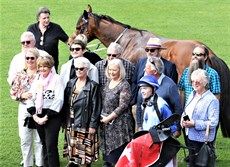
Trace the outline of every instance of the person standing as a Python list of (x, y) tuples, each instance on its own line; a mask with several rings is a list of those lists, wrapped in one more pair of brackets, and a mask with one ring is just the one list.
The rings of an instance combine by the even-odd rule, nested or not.
[(68, 167), (78, 166), (90, 166), (91, 163), (98, 160), (99, 156), (99, 147), (97, 130), (98, 128), (101, 110), (101, 96), (99, 88), (97, 83), (89, 78), (87, 74), (90, 68), (90, 64), (89, 60), (83, 57), (79, 57), (74, 63), (75, 68), (77, 77), (70, 80), (67, 84), (65, 91), (64, 105), (63, 106), (62, 111), (64, 118), (64, 124), (66, 128), (65, 139), (66, 139), (64, 148), (64, 156), (68, 157), (69, 162)]
[(175, 83), (177, 83), (178, 77), (175, 64), (174, 64), (169, 61), (165, 59), (160, 55), (160, 51), (167, 48), (162, 47), (160, 38), (150, 38), (147, 43), (145, 49), (147, 56), (148, 57), (140, 58), (137, 62), (135, 68), (135, 69), (132, 80), (131, 100), (130, 105), (132, 106), (136, 104), (136, 114), (137, 114), (142, 112), (141, 105), (142, 101), (143, 103), (143, 99), (141, 95), (140, 90), (138, 86), (138, 82), (144, 75), (145, 71), (144, 71), (146, 63), (148, 62), (150, 58), (155, 57), (156, 57), (160, 58), (163, 62), (165, 68), (164, 69), (163, 73), (167, 76), (171, 78)]
[[(181, 120), (181, 124), (182, 128), (185, 128), (185, 132), (187, 139), (188, 147), (195, 149), (189, 149), (189, 167), (195, 167), (195, 156), (200, 150), (202, 146), (206, 140), (206, 129), (208, 122), (210, 125), (209, 137), (208, 139), (214, 149), (213, 143), (214, 141), (218, 123), (219, 121), (219, 101), (208, 88), (209, 88), (209, 77), (207, 71), (202, 69), (198, 69), (193, 71), (191, 75), (191, 81), (193, 89), (194, 89), (189, 96), (187, 101), (185, 107)], [(207, 166), (215, 166), (215, 162), (211, 162), (213, 163)], [(186, 120), (184, 116), (188, 116)]]
[[(156, 91), (157, 95), (161, 97), (166, 101), (170, 108), (172, 112), (172, 113), (176, 113), (180, 115), (183, 113), (181, 112), (183, 112), (177, 85), (174, 83), (172, 79), (167, 76), (163, 73), (164, 69), (164, 65), (162, 60), (160, 58), (156, 57), (153, 57), (149, 59), (150, 60), (146, 63), (145, 70), (145, 74), (148, 75), (152, 75), (156, 77), (159, 85), (158, 89)], [(181, 133), (180, 132), (181, 128), (179, 123), (178, 122), (177, 130), (174, 134), (173, 133), (174, 137), (179, 137)], [(141, 115), (141, 114), (142, 113), (138, 114)]]
[(58, 140), (59, 132), (61, 124), (60, 114), (59, 114), (63, 104), (64, 98), (64, 89), (59, 75), (55, 73), (51, 70), (54, 65), (53, 57), (47, 54), (46, 56), (40, 56), (37, 61), (38, 71), (39, 69), (39, 75), (35, 78), (30, 90), (31, 95), (32, 93), (32, 98), (28, 99), (27, 104), (27, 110), (32, 116), (35, 122), (36, 127), (39, 135), (41, 139), (43, 147), (44, 161), (44, 166), (55, 167), (60, 167), (58, 148)]
[(125, 74), (126, 72), (125, 78), (131, 86), (131, 82), (133, 74), (135, 68), (134, 64), (127, 60), (122, 58), (123, 50), (123, 49), (118, 43), (112, 42), (107, 49), (107, 57), (104, 59), (96, 63), (95, 66), (97, 67), (99, 74), (99, 84), (101, 89), (103, 89), (105, 85), (109, 79), (107, 78), (105, 74), (106, 68), (109, 62), (114, 59), (119, 59), (121, 60), (123, 65), (125, 69)]
[[(83, 57), (84, 51), (85, 53), (86, 46), (82, 41), (78, 40), (74, 40), (71, 44), (70, 46), (70, 50), (72, 58), (72, 59), (67, 62), (61, 66), (60, 75), (63, 82), (64, 87), (66, 86), (67, 82), (71, 79), (76, 77), (76, 73), (74, 63), (74, 61), (78, 61), (78, 58)], [(87, 74), (91, 80), (93, 80), (98, 83), (98, 71), (96, 67), (91, 63), (90, 62), (90, 66), (88, 70), (88, 74)]]
[(40, 7), (38, 11), (36, 16), (38, 22), (30, 25), (29, 26), (27, 30), (27, 31), (31, 31), (35, 36), (36, 42), (36, 47), (39, 49), (47, 51), (54, 59), (56, 72), (58, 71), (59, 59), (59, 53), (58, 46), (59, 40), (67, 44), (68, 40), (68, 36), (67, 35), (60, 25), (57, 24), (50, 21), (50, 15), (51, 13), (49, 9), (45, 7)]
[(106, 69), (106, 76), (108, 77), (108, 81), (105, 85), (102, 91), (102, 104), (101, 123), (104, 123), (100, 127), (100, 144), (103, 155), (104, 162), (103, 167), (109, 167), (116, 163), (127, 144), (132, 140), (133, 132), (134, 132), (133, 119), (132, 113), (129, 106), (130, 96), (130, 86), (125, 78), (126, 74), (125, 73), (125, 69), (121, 60), (119, 59), (114, 59), (109, 61)]
[(24, 58), (25, 66), (23, 70), (17, 73), (10, 91), (11, 98), (19, 102), (18, 111), (18, 124), (19, 134), (21, 141), (21, 148), (23, 159), (23, 166), (26, 167), (32, 167), (34, 163), (33, 156), (33, 144), (34, 142), (34, 147), (35, 163), (37, 167), (39, 167), (43, 166), (43, 157), (42, 144), (39, 136), (37, 131), (35, 127), (30, 126), (32, 116), (27, 112), (26, 104), (28, 99), (32, 98), (31, 97), (31, 93), (29, 93), (30, 88), (32, 83), (38, 72), (37, 67), (37, 60), (39, 56), (39, 51), (35, 48), (31, 48), (27, 49), (26, 54)]
[[(94, 66), (98, 61), (103, 60), (95, 53), (90, 51), (87, 47), (87, 41), (88, 41), (87, 37), (83, 34), (80, 34), (76, 36), (75, 40), (79, 40), (83, 42), (85, 44), (86, 48), (83, 53), (83, 57), (87, 58)], [(69, 57), (69, 59), (70, 61), (73, 57), (71, 54)]]
[[(21, 52), (15, 55), (12, 60), (10, 64), (9, 73), (8, 71), (8, 76), (7, 80), (10, 86), (11, 84), (11, 87), (13, 83), (17, 73), (23, 70), (24, 69), (25, 61), (25, 57), (26, 51), (30, 48), (35, 48), (36, 42), (34, 34), (28, 31), (22, 33), (20, 38), (21, 48)], [(48, 53), (42, 50), (37, 49), (39, 53), (40, 56), (46, 55)]]

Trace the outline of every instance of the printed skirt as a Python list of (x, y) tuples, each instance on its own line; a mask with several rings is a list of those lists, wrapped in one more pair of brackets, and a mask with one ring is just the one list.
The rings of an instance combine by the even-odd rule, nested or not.
[(75, 163), (76, 164), (90, 164), (93, 162), (98, 160), (99, 156), (99, 148), (98, 135), (96, 132), (94, 135), (90, 135), (85, 129), (77, 129), (77, 131), (71, 131), (70, 127), (69, 129), (68, 127), (67, 130), (65, 134), (65, 138), (63, 156), (66, 157), (71, 162)]

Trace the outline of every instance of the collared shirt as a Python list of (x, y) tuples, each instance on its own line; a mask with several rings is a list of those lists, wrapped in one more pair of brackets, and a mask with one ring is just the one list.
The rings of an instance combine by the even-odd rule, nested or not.
[[(38, 23), (32, 24), (29, 26), (27, 30), (33, 33), (35, 37), (36, 41), (36, 47), (39, 49), (47, 51), (54, 59), (55, 63), (55, 67), (57, 66), (59, 62), (58, 59), (58, 44), (60, 39), (63, 42), (67, 42), (68, 38), (68, 36), (65, 32), (61, 27), (60, 25), (50, 22), (48, 26), (46, 31), (42, 34), (39, 28)], [(43, 37), (43, 45), (41, 45), (41, 37)]]
[[(99, 75), (99, 84), (101, 88), (103, 88), (108, 80), (108, 79), (105, 74), (106, 68), (108, 63), (107, 59), (104, 59), (100, 61), (95, 64), (96, 68), (97, 67)], [(120, 59), (122, 62), (124, 66), (126, 74), (125, 78), (129, 83), (131, 85), (132, 76), (134, 71), (135, 67), (130, 61), (124, 59)]]
[[(220, 94), (221, 92), (220, 82), (220, 78), (217, 72), (213, 69), (207, 65), (205, 67), (206, 72), (207, 72), (210, 79), (209, 87), (210, 91), (214, 94)], [(188, 68), (186, 68), (183, 73), (180, 79), (178, 86), (180, 90), (185, 91), (185, 105), (187, 101), (189, 96), (193, 90), (193, 88), (190, 82), (189, 76), (189, 72)]]

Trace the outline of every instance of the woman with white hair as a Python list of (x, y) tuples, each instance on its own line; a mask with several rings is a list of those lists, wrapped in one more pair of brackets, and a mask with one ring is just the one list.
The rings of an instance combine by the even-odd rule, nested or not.
[(99, 154), (99, 148), (97, 130), (99, 123), (100, 116), (101, 110), (101, 97), (98, 85), (95, 81), (91, 80), (87, 75), (90, 68), (90, 64), (89, 60), (83, 57), (78, 58), (74, 59), (74, 64), (76, 72), (76, 77), (70, 80), (67, 84), (64, 95), (64, 103), (62, 113), (63, 118), (66, 129), (65, 138), (64, 155), (68, 158), (69, 162), (68, 166), (85, 166), (83, 167), (89, 166), (93, 162), (98, 160)]
[(127, 144), (131, 141), (133, 134), (134, 127), (133, 118), (130, 108), (129, 104), (130, 100), (130, 86), (128, 82), (125, 78), (125, 70), (122, 61), (119, 59), (110, 60), (106, 69), (106, 74), (108, 81), (102, 91), (103, 107), (101, 117), (101, 122), (103, 123), (100, 127), (100, 136), (101, 141), (100, 145), (103, 153), (103, 158), (104, 162), (103, 167), (109, 167), (113, 165), (111, 164), (116, 164), (120, 156)]
[[(184, 111), (182, 115), (181, 124), (182, 128), (185, 128), (185, 132), (187, 136), (187, 140), (189, 148), (195, 148), (189, 150), (189, 167), (193, 167), (196, 166), (196, 155), (200, 150), (202, 146), (206, 140), (206, 136), (205, 136), (207, 124), (211, 125), (210, 126), (209, 136), (208, 140), (213, 146), (214, 137), (215, 139), (216, 128), (218, 124), (219, 120), (219, 101), (212, 92), (208, 89), (209, 81), (208, 73), (202, 69), (196, 69), (191, 75), (191, 80), (192, 86), (194, 90), (190, 95), (186, 104)], [(215, 166), (215, 162), (212, 162), (211, 166)]]

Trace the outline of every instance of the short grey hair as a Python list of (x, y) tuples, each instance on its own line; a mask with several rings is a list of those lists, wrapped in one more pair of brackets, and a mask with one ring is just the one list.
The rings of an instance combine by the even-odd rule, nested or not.
[(90, 62), (87, 58), (83, 57), (77, 57), (79, 58), (75, 58), (74, 61), (74, 67), (75, 65), (75, 68), (78, 63), (82, 63), (84, 67), (88, 68), (89, 70), (90, 68)]
[(106, 77), (110, 79), (109, 70), (109, 66), (114, 65), (118, 67), (120, 71), (120, 74), (119, 77), (120, 75), (119, 79), (124, 79), (126, 75), (125, 69), (123, 64), (121, 60), (119, 59), (114, 59), (110, 61), (109, 61), (107, 66), (106, 69), (105, 73)]
[(207, 72), (206, 71), (206, 70), (198, 68), (198, 69), (192, 72), (191, 77), (192, 78), (194, 78), (194, 76), (200, 76), (203, 82), (206, 84), (205, 88), (208, 89), (209, 87), (210, 79)]
[(123, 49), (122, 46), (117, 43), (113, 42), (111, 43), (110, 44), (107, 49), (107, 50), (113, 48), (118, 54), (122, 54), (123, 53)]
[(21, 42), (22, 41), (24, 37), (29, 36), (31, 37), (33, 41), (35, 41), (35, 37), (33, 33), (29, 31), (24, 31), (26, 32), (23, 32), (20, 38)]
[(150, 59), (149, 57), (149, 62), (154, 66), (159, 73), (160, 74), (162, 74), (164, 71), (164, 64), (162, 60), (158, 57), (151, 57)]

